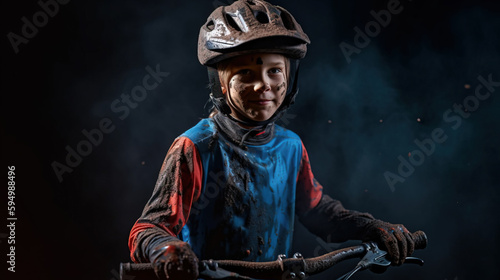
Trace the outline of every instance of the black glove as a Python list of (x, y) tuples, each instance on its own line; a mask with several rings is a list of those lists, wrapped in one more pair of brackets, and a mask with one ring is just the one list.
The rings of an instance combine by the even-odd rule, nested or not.
[(375, 241), (380, 245), (382, 249), (386, 249), (390, 260), (396, 265), (400, 265), (404, 263), (405, 258), (413, 253), (414, 249), (415, 243), (411, 234), (402, 224), (393, 224), (379, 220), (373, 220), (365, 227), (366, 231), (362, 239), (364, 241)]
[(179, 240), (161, 244), (153, 249), (150, 256), (150, 259), (156, 274), (161, 279), (166, 279), (175, 280), (179, 279), (186, 280), (196, 280), (198, 276), (198, 258), (187, 243)]

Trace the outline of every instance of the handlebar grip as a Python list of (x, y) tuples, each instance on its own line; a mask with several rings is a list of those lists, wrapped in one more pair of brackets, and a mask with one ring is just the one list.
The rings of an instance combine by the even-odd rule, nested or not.
[(121, 263), (120, 266), (120, 279), (124, 280), (128, 279), (132, 279), (137, 277), (139, 279), (157, 279), (157, 277), (155, 273), (151, 264), (149, 263)]
[(422, 231), (417, 231), (411, 234), (415, 242), (415, 249), (423, 249), (427, 247), (428, 241), (426, 234)]
[[(304, 259), (307, 267), (307, 274), (312, 275), (321, 272), (329, 268), (335, 264), (343, 260), (358, 257), (366, 252), (366, 246), (359, 245), (334, 251), (321, 256), (309, 259)], [(280, 264), (278, 261), (263, 263), (256, 263), (240, 261), (224, 260), (218, 260), (220, 261), (215, 261), (220, 267), (246, 275), (245, 271), (256, 270), (249, 274), (257, 273), (254, 275), (269, 275), (275, 273), (281, 273)], [(139, 279), (157, 279), (152, 266), (148, 263), (137, 264), (133, 263), (122, 263), (120, 266), (120, 275), (122, 280), (131, 279), (128, 277), (136, 277)], [(415, 243), (415, 249), (423, 249), (427, 247), (428, 241), (426, 234), (422, 231), (417, 231), (411, 234)]]

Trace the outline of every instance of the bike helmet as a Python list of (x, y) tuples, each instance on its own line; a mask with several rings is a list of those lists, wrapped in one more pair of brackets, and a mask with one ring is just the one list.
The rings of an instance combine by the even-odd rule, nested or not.
[(222, 6), (215, 9), (208, 18), (206, 23), (200, 29), (198, 44), (198, 58), (201, 64), (208, 67), (210, 86), (212, 91), (210, 98), (215, 107), (222, 113), (230, 117), (230, 110), (221, 91), (220, 82), (216, 68), (216, 64), (223, 60), (244, 54), (261, 52), (282, 54), (290, 59), (290, 83), (293, 87), (288, 87), (287, 95), (283, 103), (274, 116), (265, 122), (243, 121), (235, 120), (248, 125), (259, 125), (276, 121), (293, 102), (298, 91), (298, 60), (304, 58), (307, 51), (307, 45), (311, 42), (294, 18), (288, 11), (281, 7), (273, 5), (265, 1), (257, 0), (238, 0), (228, 6)]

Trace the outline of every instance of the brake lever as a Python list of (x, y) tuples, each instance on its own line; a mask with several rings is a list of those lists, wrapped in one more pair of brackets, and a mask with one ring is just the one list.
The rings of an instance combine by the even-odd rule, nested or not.
[(379, 249), (375, 243), (365, 243), (364, 245), (366, 248), (366, 254), (361, 260), (355, 267), (354, 269), (338, 278), (337, 280), (347, 280), (357, 272), (371, 267), (376, 261), (381, 267), (390, 266), (390, 261), (387, 265), (387, 261), (384, 257), (387, 253), (384, 251)]
[[(345, 274), (336, 280), (348, 280), (353, 275), (357, 272), (362, 270), (369, 269), (375, 273), (381, 273), (385, 272), (392, 262), (387, 258), (387, 252), (378, 248), (378, 247), (374, 242), (364, 244), (367, 248), (367, 252), (365, 255), (352, 271)], [(417, 264), (422, 266), (425, 262), (423, 260), (415, 257), (406, 257), (404, 263), (413, 264)]]
[(237, 279), (252, 280), (249, 277), (240, 275), (234, 272), (229, 271), (221, 268), (219, 268), (217, 263), (211, 260), (207, 261), (203, 261), (198, 264), (202, 267), (202, 268), (199, 273), (199, 277), (206, 280), (220, 280), (218, 279), (227, 280), (233, 280)]
[(422, 266), (424, 265), (424, 261), (422, 259), (414, 257), (406, 257), (405, 260), (404, 264), (416, 264)]

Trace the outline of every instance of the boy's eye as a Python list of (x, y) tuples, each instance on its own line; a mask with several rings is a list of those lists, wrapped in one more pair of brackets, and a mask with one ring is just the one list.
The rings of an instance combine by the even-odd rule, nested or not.
[(252, 72), (251, 71), (250, 69), (242, 69), (237, 72), (237, 73), (241, 75), (248, 75)]
[(283, 71), (279, 68), (273, 68), (269, 70), (269, 73), (273, 74), (277, 74), (282, 72)]

